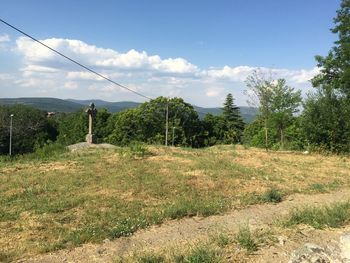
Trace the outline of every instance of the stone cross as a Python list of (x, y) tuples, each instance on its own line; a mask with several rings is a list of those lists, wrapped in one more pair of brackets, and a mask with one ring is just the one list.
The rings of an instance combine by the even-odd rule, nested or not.
[(86, 142), (91, 144), (95, 142), (95, 140), (94, 136), (92, 132), (92, 128), (93, 120), (96, 116), (97, 110), (95, 107), (94, 103), (90, 103), (89, 107), (86, 111), (87, 114), (88, 112), (89, 118), (89, 132), (86, 136)]

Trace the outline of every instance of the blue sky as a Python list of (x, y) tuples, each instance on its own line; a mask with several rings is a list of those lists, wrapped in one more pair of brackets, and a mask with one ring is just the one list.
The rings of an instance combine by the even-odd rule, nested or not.
[[(333, 19), (340, 4), (339, 0), (248, 0), (214, 1), (186, 0), (171, 1), (161, 0), (87, 1), (1, 0), (0, 17), (39, 39), (51, 44), (56, 48), (121, 83), (149, 96), (180, 96), (192, 103), (202, 106), (220, 106), (227, 93), (232, 92), (238, 105), (246, 105), (244, 80), (251, 71), (258, 67), (287, 79), (289, 85), (302, 90), (304, 94), (311, 89), (308, 80), (316, 73), (314, 56), (318, 54), (325, 55), (331, 47), (336, 37), (329, 30), (333, 25)], [(88, 75), (78, 68), (59, 58), (51, 55), (4, 25), (0, 23), (0, 97), (38, 96), (89, 99), (97, 98), (113, 101), (126, 100), (143, 101), (134, 95), (111, 86), (103, 81)]]

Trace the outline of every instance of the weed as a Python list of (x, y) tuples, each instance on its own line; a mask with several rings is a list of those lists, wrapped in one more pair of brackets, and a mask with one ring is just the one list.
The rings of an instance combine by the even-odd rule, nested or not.
[(259, 195), (259, 194), (254, 193), (244, 196), (241, 201), (244, 205), (250, 205), (264, 203), (277, 203), (282, 201), (283, 195), (280, 190), (279, 190), (275, 188), (270, 188), (263, 193)]
[(218, 246), (222, 248), (228, 245), (230, 242), (231, 241), (228, 235), (221, 233), (220, 233), (217, 238), (217, 242)]
[(241, 247), (245, 248), (248, 252), (252, 252), (257, 251), (258, 247), (258, 245), (256, 241), (253, 237), (249, 227), (248, 225), (244, 226), (241, 226), (236, 237), (236, 240)]
[(334, 227), (332, 228), (340, 227), (349, 222), (350, 218), (350, 202), (343, 203), (336, 203), (329, 206), (317, 207), (306, 207), (301, 209), (297, 209), (291, 212), (290, 214), (282, 223), (283, 226), (288, 227), (300, 224), (306, 224), (311, 226), (317, 229), (322, 229), (325, 227)]
[(173, 260), (177, 263), (217, 263), (222, 262), (222, 259), (219, 253), (219, 252), (212, 248), (207, 245), (203, 245), (197, 247), (190, 252), (189, 255), (175, 255)]
[(134, 142), (128, 147), (128, 151), (129, 155), (130, 155), (134, 157), (144, 157), (150, 155), (151, 155), (151, 153), (144, 144), (138, 142)]
[(262, 200), (265, 202), (277, 203), (282, 201), (282, 197), (283, 197), (282, 193), (277, 189), (275, 188), (270, 188), (272, 189), (268, 189), (262, 196)]

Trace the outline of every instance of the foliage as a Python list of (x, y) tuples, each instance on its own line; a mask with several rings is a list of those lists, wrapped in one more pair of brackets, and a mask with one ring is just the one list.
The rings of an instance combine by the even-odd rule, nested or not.
[[(300, 135), (294, 130), (298, 127), (290, 127), (296, 123), (297, 117), (294, 115), (298, 112), (301, 101), (301, 92), (295, 90), (287, 85), (284, 79), (273, 80), (271, 79), (267, 80), (265, 76), (258, 73), (259, 72), (255, 72), (248, 77), (246, 82), (248, 89), (247, 94), (250, 94), (250, 103), (252, 104), (259, 105), (260, 114), (256, 120), (247, 126), (246, 130), (244, 132), (244, 141), (253, 146), (260, 147), (271, 148), (279, 149), (292, 148), (303, 147), (297, 139), (300, 138), (291, 138), (290, 135)], [(293, 140), (297, 140), (296, 144)], [(288, 135), (286, 135), (288, 129)]]
[(158, 98), (142, 104), (137, 108), (124, 111), (117, 114), (111, 119), (114, 130), (108, 138), (109, 142), (119, 145), (127, 145), (133, 141), (138, 141), (153, 144), (163, 144), (165, 140), (165, 120), (167, 104), (169, 109), (168, 118), (169, 127), (168, 130), (168, 144), (172, 144), (172, 138), (174, 138), (174, 145), (190, 146), (195, 147), (201, 146), (198, 142), (197, 137), (199, 137), (200, 129), (200, 121), (197, 113), (191, 105), (185, 102), (180, 98), (176, 98), (168, 99), (164, 97), (158, 97)]
[(350, 108), (345, 98), (341, 98), (336, 95), (334, 91), (323, 91), (319, 88), (318, 93), (309, 96), (304, 105), (304, 111), (301, 118), (303, 131), (307, 140), (313, 145), (327, 149), (334, 152), (348, 152), (350, 149)]
[(335, 46), (329, 51), (328, 55), (324, 57), (317, 55), (316, 60), (321, 73), (314, 77), (312, 81), (314, 87), (322, 87), (322, 89), (333, 89), (338, 91), (349, 99), (350, 93), (350, 19), (350, 0), (342, 0), (340, 7), (334, 20), (335, 25), (331, 32), (338, 34), (338, 39), (335, 43)]
[[(67, 145), (85, 141), (85, 138), (88, 132), (88, 115), (83, 109), (74, 113), (61, 115), (58, 119), (58, 128), (59, 134), (57, 139), (60, 144)], [(111, 115), (107, 110), (102, 108), (103, 109), (98, 109), (96, 116), (93, 123), (93, 133), (96, 139), (96, 143), (101, 143), (105, 141), (105, 139), (110, 133), (111, 126), (107, 124)]]
[(0, 154), (7, 154), (9, 151), (9, 141), (10, 119), (10, 115), (13, 114), (12, 145), (12, 154), (19, 154), (31, 152), (37, 147), (44, 145), (49, 140), (55, 140), (56, 138), (57, 132), (54, 121), (47, 119), (45, 112), (36, 109), (29, 106), (21, 105), (15, 105), (13, 106), (0, 106)]
[(305, 104), (303, 127), (307, 138), (311, 145), (335, 152), (350, 152), (350, 119), (349, 115), (350, 111), (350, 44), (350, 0), (342, 0), (341, 5), (334, 20), (335, 25), (331, 32), (338, 34), (338, 39), (326, 57), (316, 56), (317, 64), (321, 72), (312, 79), (312, 84), (317, 90), (314, 94), (310, 95)]

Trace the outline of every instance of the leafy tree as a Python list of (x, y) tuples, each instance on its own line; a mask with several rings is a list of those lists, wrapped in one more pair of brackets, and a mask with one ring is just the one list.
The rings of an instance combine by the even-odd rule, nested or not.
[[(282, 79), (275, 80), (269, 79), (255, 71), (246, 81), (248, 89), (247, 94), (250, 94), (250, 99), (249, 103), (259, 107), (260, 115), (256, 123), (260, 124), (264, 123), (265, 139), (265, 148), (267, 149), (271, 147), (271, 145), (275, 144), (277, 140), (273, 138), (279, 133), (279, 146), (283, 149), (285, 145), (285, 131), (293, 122), (295, 118), (294, 114), (297, 113), (301, 103), (301, 93), (286, 85), (286, 81)], [(252, 132), (252, 127), (257, 128), (256, 124), (253, 124), (256, 126), (249, 126), (249, 132), (245, 134), (245, 138), (247, 141), (247, 136), (253, 139), (250, 133)], [(256, 143), (260, 145), (263, 133), (263, 132), (259, 130), (259, 136), (254, 139), (260, 138)], [(269, 129), (272, 134), (267, 134)]]
[(168, 144), (172, 144), (172, 131), (174, 131), (174, 144), (177, 145), (197, 147), (201, 146), (200, 139), (200, 123), (198, 114), (191, 105), (185, 102), (180, 98), (176, 98), (168, 99), (164, 97), (158, 97), (158, 98), (142, 104), (137, 108), (124, 111), (116, 115), (112, 120), (114, 123), (114, 129), (112, 133), (109, 137), (109, 142), (120, 145), (126, 145), (133, 141), (140, 141), (150, 143), (163, 144), (165, 140), (165, 123), (166, 109), (168, 104), (169, 128)]
[(37, 147), (44, 145), (49, 140), (55, 140), (57, 133), (54, 122), (48, 120), (46, 113), (32, 107), (24, 105), (16, 105), (12, 106), (0, 106), (0, 154), (7, 154), (9, 151), (9, 141), (10, 119), (10, 115), (13, 114), (12, 145), (12, 152), (15, 154), (19, 154), (31, 152)]
[(241, 141), (241, 137), (244, 129), (244, 123), (240, 114), (240, 112), (239, 107), (238, 107), (234, 104), (234, 100), (232, 95), (233, 94), (229, 93), (226, 98), (223, 109), (223, 111), (222, 115), (225, 126), (225, 139), (226, 143), (236, 143)]
[(267, 151), (268, 147), (268, 125), (271, 112), (272, 111), (271, 106), (272, 91), (271, 86), (273, 82), (271, 77), (268, 78), (263, 74), (259, 71), (255, 70), (251, 75), (247, 77), (246, 82), (247, 90), (245, 91), (249, 98), (248, 103), (252, 106), (259, 108), (260, 117), (264, 120), (265, 140), (265, 147)]
[(304, 111), (302, 115), (302, 126), (306, 138), (309, 143), (334, 152), (344, 152), (350, 150), (350, 109), (347, 104), (347, 100), (343, 98), (339, 98), (334, 92), (329, 90), (327, 91), (318, 90), (318, 92), (314, 94), (310, 94), (304, 105)]
[(311, 94), (304, 105), (303, 122), (303, 127), (308, 140), (312, 144), (323, 147), (329, 150), (338, 152), (341, 151), (350, 151), (350, 119), (349, 115), (350, 111), (350, 0), (342, 0), (341, 5), (334, 20), (335, 25), (331, 32), (338, 34), (338, 39), (326, 57), (316, 56), (320, 73), (312, 79), (312, 84), (318, 90), (313, 94)]
[(113, 128), (111, 133), (108, 137), (108, 142), (114, 144), (118, 145), (125, 146), (135, 141), (141, 141), (139, 142), (145, 141), (145, 137), (141, 129), (141, 113), (139, 108), (131, 108), (133, 109), (128, 109), (121, 112), (115, 114), (109, 121), (109, 126)]
[(203, 142), (203, 146), (211, 146), (216, 144), (220, 144), (224, 143), (225, 129), (225, 124), (223, 119), (222, 116), (215, 116), (209, 113), (207, 113), (204, 118), (202, 122), (202, 133), (204, 138)]
[(347, 97), (349, 98), (350, 94), (350, 0), (342, 0), (340, 8), (337, 12), (337, 15), (334, 20), (335, 26), (331, 31), (336, 34), (338, 34), (338, 39), (335, 43), (335, 45), (329, 52), (327, 56), (323, 57), (318, 55), (316, 58), (321, 73), (316, 76), (312, 81), (314, 87), (321, 87), (325, 89), (334, 89), (338, 90)]
[(278, 79), (277, 82), (271, 83), (272, 94), (271, 101), (271, 121), (274, 126), (278, 131), (280, 136), (280, 143), (283, 150), (284, 146), (285, 138), (284, 133), (285, 129), (292, 123), (293, 119), (293, 114), (298, 112), (301, 101), (301, 91), (296, 91), (292, 88), (286, 85), (286, 81), (283, 79)]

